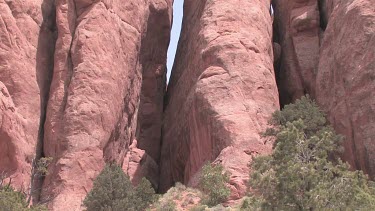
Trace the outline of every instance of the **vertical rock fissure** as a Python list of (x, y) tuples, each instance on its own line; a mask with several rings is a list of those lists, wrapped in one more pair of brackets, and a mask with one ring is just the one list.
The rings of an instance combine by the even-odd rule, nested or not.
[(44, 157), (43, 145), (44, 141), (44, 126), (46, 119), (47, 107), (54, 66), (54, 60), (55, 44), (57, 39), (56, 18), (55, 1), (44, 0), (42, 4), (42, 9), (43, 21), (41, 25), (38, 41), (36, 62), (37, 78), (38, 84), (40, 91), (40, 118), (35, 157), (32, 164), (32, 169), (30, 189), (30, 193), (34, 204), (39, 203), (40, 199), (41, 189), (44, 178), (37, 170), (37, 164), (40, 159)]
[(279, 100), (279, 104), (280, 108), (284, 108), (284, 104), (282, 100), (281, 100), (283, 95), (280, 82), (281, 68), (281, 63), (280, 59), (281, 55), (281, 51), (282, 51), (280, 43), (280, 36), (278, 32), (278, 22), (274, 19), (277, 18), (277, 17), (275, 13), (276, 7), (275, 9), (275, 5), (272, 0), (270, 7), (270, 12), (272, 16), (273, 23), (272, 24), (272, 31), (273, 29), (272, 38), (273, 45), (274, 63), (274, 69), (276, 82), (278, 90)]
[(139, 110), (137, 118), (137, 128), (136, 136), (138, 148), (145, 151), (150, 162), (156, 165), (144, 164), (145, 166), (141, 163), (140, 171), (144, 171), (146, 179), (147, 177), (155, 187), (157, 189), (159, 179), (153, 177), (159, 177), (159, 168), (154, 166), (159, 165), (161, 149), (161, 138), (163, 111), (163, 104), (166, 87), (166, 74), (167, 70), (166, 63), (168, 46), (170, 39), (170, 31), (171, 25), (168, 7), (160, 9), (151, 4), (149, 8), (150, 11), (146, 25), (147, 30), (141, 41), (140, 51), (141, 51), (139, 60), (142, 70), (142, 82), (140, 96)]

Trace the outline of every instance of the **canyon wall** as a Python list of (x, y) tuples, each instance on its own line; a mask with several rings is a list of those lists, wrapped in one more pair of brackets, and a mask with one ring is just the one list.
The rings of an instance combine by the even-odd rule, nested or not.
[(280, 96), (280, 103), (283, 105), (290, 103), (306, 94), (314, 95), (314, 89), (316, 73), (319, 60), (320, 30), (320, 19), (318, 7), (318, 0), (274, 0), (273, 5), (275, 9), (275, 41), (280, 44), (282, 53), (277, 69), (277, 73)]
[[(1, 0), (0, 5), (0, 86), (1, 90), (0, 123), (0, 169), (3, 174), (12, 178), (12, 184), (18, 189), (29, 190), (31, 178), (32, 161), (43, 156), (53, 158), (42, 186), (41, 203), (48, 203), (50, 210), (80, 210), (83, 199), (92, 186), (92, 181), (107, 162), (123, 163), (130, 144), (135, 140), (137, 123), (139, 126), (140, 148), (148, 150), (142, 154), (147, 157), (150, 163), (157, 163), (153, 160), (158, 160), (158, 149), (150, 149), (150, 142), (160, 146), (161, 117), (166, 80), (166, 54), (169, 41), (171, 23), (172, 1), (157, 0), (143, 1), (129, 1), (63, 0), (49, 1), (35, 0), (31, 1), (9, 0)], [(153, 131), (147, 132), (149, 115), (154, 116)], [(158, 172), (158, 165), (154, 171), (141, 175), (153, 179)], [(142, 164), (136, 163), (132, 177), (136, 176)], [(40, 180), (35, 185), (41, 186)], [(31, 187), (37, 190), (41, 187)]]
[(274, 41), (281, 44), (281, 57), (276, 69), (280, 95), (280, 101), (282, 105), (292, 102), (303, 94), (310, 94), (327, 114), (330, 121), (338, 133), (344, 135), (345, 140), (344, 145), (345, 151), (342, 155), (345, 161), (349, 162), (354, 169), (360, 169), (374, 178), (375, 174), (374, 115), (375, 88), (374, 77), (374, 50), (375, 6), (368, 0), (351, 0), (347, 1), (335, 0), (296, 0), (292, 1), (274, 0), (273, 4), (275, 8), (275, 30)]
[[(244, 196), (249, 173), (248, 165), (253, 156), (271, 153), (272, 143), (262, 139), (259, 134), (267, 128), (267, 122), (273, 111), (305, 94), (310, 94), (327, 113), (328, 118), (337, 131), (345, 136), (343, 157), (354, 169), (362, 169), (373, 178), (375, 177), (375, 37), (375, 5), (369, 0), (272, 0), (275, 14), (270, 11), (271, 0), (246, 1), (234, 0), (185, 0), (183, 27), (169, 85), (166, 88), (166, 59), (172, 19), (172, 0), (27, 0), (0, 0), (0, 176), (11, 177), (13, 186), (19, 190), (32, 192), (35, 202), (47, 203), (50, 210), (82, 210), (82, 200), (92, 187), (92, 182), (106, 163), (114, 162), (119, 163), (135, 185), (145, 176), (162, 193), (178, 181), (196, 187), (201, 166), (208, 162), (221, 163), (230, 174), (231, 201)], [(42, 157), (53, 158), (45, 178), (33, 178), (32, 169), (35, 161)]]
[(176, 182), (181, 182), (196, 185), (196, 176), (204, 163), (212, 161), (222, 164), (230, 174), (230, 183), (232, 191), (231, 199), (237, 199), (245, 194), (249, 171), (248, 165), (253, 155), (270, 153), (273, 143), (267, 143), (262, 140), (259, 133), (265, 130), (269, 118), (274, 111), (279, 109), (278, 96), (273, 66), (272, 35), (272, 22), (269, 10), (270, 1), (208, 0), (185, 0), (183, 26), (175, 61), (166, 97), (166, 107), (164, 112), (163, 141), (161, 156), (160, 190), (164, 192)]
[[(58, 33), (54, 62), (55, 62), (45, 125), (44, 152), (46, 157), (53, 157), (54, 161), (43, 184), (42, 201), (49, 201), (50, 208), (54, 210), (73, 209), (78, 209), (82, 201), (92, 186), (92, 181), (104, 166), (105, 162), (114, 162), (122, 164), (130, 144), (135, 138), (142, 80), (142, 73), (147, 73), (147, 79), (158, 80), (165, 84), (165, 72), (166, 54), (159, 51), (166, 52), (169, 39), (171, 2), (161, 1), (101, 1), (56, 0), (56, 22)], [(159, 15), (159, 20), (164, 21), (157, 25), (153, 24), (155, 14)], [(146, 36), (148, 31), (165, 32), (154, 36)], [(158, 49), (146, 55), (141, 55), (141, 51)], [(153, 57), (150, 62), (146, 57)]]
[(34, 159), (39, 157), (41, 152), (37, 149), (37, 145), (41, 145), (41, 132), (40, 124), (44, 117), (44, 109), (47, 102), (50, 80), (53, 66), (52, 57), (54, 49), (55, 32), (54, 23), (54, 9), (53, 1), (49, 1), (35, 0), (31, 1), (9, 0), (0, 0), (0, 80), (2, 94), (0, 96), (3, 103), (0, 110), (1, 121), (0, 140), (0, 172), (6, 176), (11, 176), (13, 185), (18, 188), (27, 191), (30, 186), (32, 163)]
[(374, 2), (362, 0), (349, 0), (338, 3), (330, 17), (321, 47), (320, 58), (316, 82), (316, 98), (321, 107), (328, 113), (328, 117), (338, 133), (343, 134), (345, 138), (343, 158), (350, 163), (353, 168), (362, 170), (373, 178), (375, 177), (375, 63), (375, 7)]

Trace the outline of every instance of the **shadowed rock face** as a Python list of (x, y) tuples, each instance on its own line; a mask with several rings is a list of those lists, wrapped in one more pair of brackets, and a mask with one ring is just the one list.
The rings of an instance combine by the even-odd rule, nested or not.
[(274, 0), (273, 3), (275, 10), (275, 29), (276, 39), (281, 46), (281, 57), (279, 63), (279, 68), (277, 71), (280, 96), (280, 101), (282, 105), (290, 103), (306, 94), (314, 95), (314, 87), (316, 74), (319, 58), (319, 44), (320, 40), (319, 36), (320, 30), (320, 20), (318, 6), (318, 0)]
[(203, 164), (208, 161), (221, 162), (231, 174), (232, 199), (237, 199), (245, 193), (249, 170), (247, 166), (253, 155), (270, 153), (272, 143), (264, 143), (258, 134), (266, 128), (266, 123), (272, 112), (278, 109), (278, 96), (273, 67), (272, 39), (272, 25), (269, 10), (270, 2), (266, 0), (262, 1), (231, 1), (225, 0), (211, 1), (205, 0), (201, 1), (185, 0), (183, 27), (175, 63), (167, 93), (166, 108), (164, 113), (163, 138), (161, 161), (160, 190), (165, 191), (177, 181), (195, 185), (195, 176)]
[(341, 1), (334, 10), (329, 19), (321, 49), (319, 67), (316, 83), (316, 99), (323, 109), (328, 112), (328, 116), (330, 121), (338, 132), (345, 135), (345, 152), (343, 156), (354, 168), (363, 170), (373, 178), (375, 177), (375, 68), (375, 41), (374, 37), (375, 31), (375, 7), (374, 2), (362, 0), (350, 0), (348, 1)]

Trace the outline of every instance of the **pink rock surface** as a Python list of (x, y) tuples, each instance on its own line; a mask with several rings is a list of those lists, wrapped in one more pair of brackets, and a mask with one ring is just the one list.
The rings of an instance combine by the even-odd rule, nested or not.
[(275, 30), (276, 38), (281, 46), (281, 57), (279, 63), (280, 67), (278, 71), (278, 82), (280, 94), (280, 101), (282, 105), (290, 103), (299, 98), (305, 94), (309, 94), (314, 95), (314, 89), (315, 79), (319, 58), (319, 48), (320, 40), (319, 36), (320, 30), (320, 20), (317, 0), (275, 0), (273, 3), (275, 10)]
[[(2, 135), (0, 135), (1, 148), (0, 161), (2, 164), (0, 167), (0, 172), (5, 172), (13, 178), (14, 187), (27, 189), (30, 184), (30, 171), (32, 159), (39, 154), (36, 148), (39, 138), (39, 124), (44, 115), (42, 109), (46, 103), (46, 97), (49, 89), (48, 85), (50, 76), (52, 69), (51, 55), (53, 54), (54, 38), (54, 30), (53, 26), (54, 20), (53, 9), (53, 5), (51, 1), (47, 2), (40, 0), (20, 1), (22, 0), (0, 0), (0, 76), (1, 88), (7, 95), (4, 105), (10, 105), (12, 112), (7, 109), (2, 111), (3, 118), (2, 131)], [(10, 149), (2, 148), (9, 145)]]
[(346, 137), (344, 158), (355, 168), (365, 170), (373, 179), (375, 175), (375, 67), (375, 41), (374, 37), (375, 31), (375, 6), (373, 1), (369, 0), (351, 0), (347, 1), (341, 1), (334, 10), (329, 20), (322, 45), (319, 66), (316, 83), (316, 97), (318, 102), (324, 110), (328, 112), (329, 119), (337, 131)]
[(137, 148), (137, 141), (133, 139), (133, 143), (129, 146), (129, 150), (125, 157), (122, 167), (125, 173), (130, 176), (132, 182), (134, 186), (138, 185), (142, 178), (148, 179), (157, 191), (159, 180), (159, 171), (158, 164), (154, 161), (152, 157), (148, 155), (145, 151)]
[[(139, 1), (135, 0), (127, 1), (118, 0), (110, 1), (64, 0), (56, 0), (56, 23), (58, 31), (54, 61), (55, 63), (46, 118), (44, 142), (44, 152), (47, 157), (54, 157), (54, 162), (49, 169), (51, 173), (46, 177), (43, 187), (42, 200), (49, 200), (49, 210), (82, 210), (81, 202), (91, 188), (93, 180), (103, 167), (105, 162), (112, 161), (122, 163), (131, 141), (135, 138), (142, 74), (144, 68), (149, 65), (149, 61), (143, 61), (140, 56), (142, 49), (152, 48), (145, 45), (144, 35), (150, 30), (149, 23), (153, 13), (165, 17), (164, 22), (151, 27), (166, 27), (169, 32), (171, 1)], [(155, 48), (167, 49), (167, 42), (147, 42)], [(156, 60), (160, 62), (166, 60), (165, 55), (160, 55)], [(154, 35), (169, 39), (169, 33)], [(159, 75), (165, 74), (165, 70), (161, 69)]]
[(232, 200), (244, 195), (246, 182), (248, 178), (249, 170), (247, 166), (253, 155), (269, 153), (273, 144), (262, 141), (259, 133), (265, 130), (268, 119), (273, 112), (278, 109), (278, 96), (273, 67), (272, 36), (272, 23), (269, 11), (270, 1), (266, 0), (258, 1), (219, 0), (215, 1), (199, 1), (185, 0), (184, 15), (182, 34), (180, 38), (178, 51), (168, 90), (164, 115), (163, 138), (161, 161), (160, 190), (165, 191), (177, 181), (188, 183), (206, 161), (212, 161), (221, 162), (231, 174)]
[(31, 165), (32, 157), (35, 152), (34, 150), (35, 146), (26, 139), (26, 135), (24, 129), (26, 123), (22, 118), (14, 104), (8, 91), (4, 84), (0, 81), (0, 171), (0, 176), (11, 178), (11, 184), (17, 188), (26, 190), (29, 186), (31, 175)]

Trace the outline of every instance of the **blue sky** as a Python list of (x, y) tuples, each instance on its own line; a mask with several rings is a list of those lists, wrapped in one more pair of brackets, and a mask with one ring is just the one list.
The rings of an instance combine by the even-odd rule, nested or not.
[(167, 70), (168, 68), (167, 75), (167, 79), (169, 82), (169, 79), (171, 72), (177, 48), (179, 38), (181, 30), (182, 19), (183, 15), (183, 4), (184, 0), (174, 0), (173, 11), (173, 24), (171, 34), (171, 38), (168, 51), (167, 60)]

